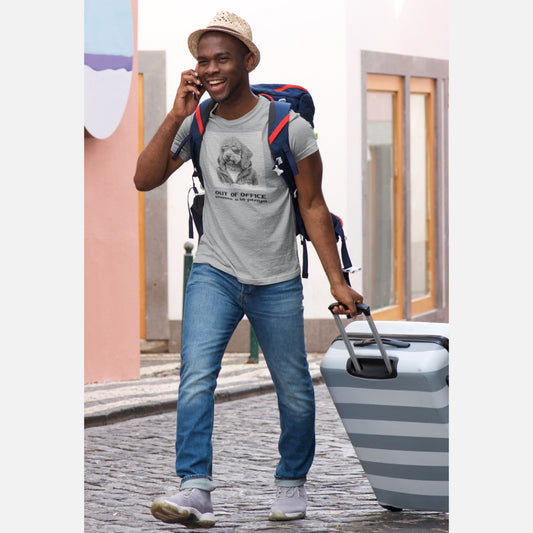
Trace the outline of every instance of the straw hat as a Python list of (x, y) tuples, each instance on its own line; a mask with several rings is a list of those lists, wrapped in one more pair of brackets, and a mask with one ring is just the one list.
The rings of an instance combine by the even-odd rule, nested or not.
[(252, 32), (248, 23), (240, 17), (232, 13), (225, 11), (221, 11), (210, 21), (206, 28), (200, 29), (192, 33), (188, 39), (188, 48), (196, 60), (197, 52), (198, 42), (204, 33), (211, 31), (218, 31), (229, 34), (243, 42), (254, 55), (254, 61), (252, 70), (256, 68), (260, 60), (260, 53), (257, 47), (252, 40)]

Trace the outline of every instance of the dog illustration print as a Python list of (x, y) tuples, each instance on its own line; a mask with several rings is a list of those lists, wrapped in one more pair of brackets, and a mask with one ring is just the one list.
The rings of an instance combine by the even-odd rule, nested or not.
[(253, 169), (251, 160), (253, 155), (252, 151), (235, 137), (232, 137), (222, 144), (217, 161), (217, 171), (219, 179), (225, 183), (235, 184), (258, 185), (257, 172)]

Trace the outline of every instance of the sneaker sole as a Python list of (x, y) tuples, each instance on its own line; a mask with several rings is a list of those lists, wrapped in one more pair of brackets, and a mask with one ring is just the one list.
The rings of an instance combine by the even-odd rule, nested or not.
[(200, 527), (212, 527), (215, 523), (215, 518), (213, 513), (201, 513), (193, 508), (177, 506), (158, 497), (152, 504), (151, 508), (151, 512), (154, 517), (166, 523), (178, 523), (186, 525), (190, 525)]
[(274, 521), (285, 521), (292, 520), (301, 519), (305, 518), (305, 512), (287, 514), (282, 511), (273, 511), (269, 516), (269, 520)]

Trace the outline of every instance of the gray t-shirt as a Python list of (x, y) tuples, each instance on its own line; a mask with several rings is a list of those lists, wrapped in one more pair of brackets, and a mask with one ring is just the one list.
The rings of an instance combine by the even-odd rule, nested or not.
[[(272, 170), (274, 165), (268, 142), (268, 123), (269, 101), (261, 96), (256, 106), (244, 116), (235, 120), (227, 120), (211, 113), (203, 138), (200, 153), (200, 164), (204, 180), (205, 200), (203, 215), (203, 233), (194, 259), (195, 263), (205, 263), (232, 275), (245, 284), (264, 285), (286, 281), (299, 275), (300, 271), (297, 249), (295, 218), (288, 189), (282, 177)], [(297, 162), (317, 151), (318, 148), (312, 126), (298, 114), (291, 111), (289, 126), (289, 145)], [(172, 151), (176, 150), (189, 131), (192, 120), (192, 115), (184, 121), (173, 142)], [(179, 156), (185, 161), (190, 159), (190, 148), (187, 142)]]

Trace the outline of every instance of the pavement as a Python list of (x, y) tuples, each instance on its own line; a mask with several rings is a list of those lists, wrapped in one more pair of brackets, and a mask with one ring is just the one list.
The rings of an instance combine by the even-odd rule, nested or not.
[[(141, 354), (141, 378), (136, 380), (106, 383), (86, 384), (84, 392), (84, 404), (85, 428), (110, 424), (134, 418), (175, 411), (179, 381), (179, 354), (159, 353), (161, 354)], [(216, 403), (249, 397), (275, 391), (263, 356), (259, 353), (258, 364), (245, 364), (249, 359), (249, 354), (225, 353), (221, 371), (218, 378), (215, 399)], [(312, 378), (315, 383), (322, 382), (319, 365), (324, 354), (310, 353), (308, 359)]]
[[(309, 354), (310, 369), (315, 385), (317, 411), (316, 422), (317, 441), (315, 459), (308, 476), (308, 511), (305, 519), (287, 522), (271, 522), (267, 519), (269, 507), (275, 495), (273, 475), (279, 457), (277, 447), (279, 424), (276, 399), (265, 363), (260, 353), (258, 364), (245, 364), (248, 354), (225, 354), (217, 388), (213, 442), (214, 456), (214, 477), (217, 487), (212, 496), (217, 523), (213, 528), (196, 530), (217, 533), (235, 533), (288, 531), (302, 533), (352, 532), (379, 533), (392, 532), (448, 532), (448, 513), (415, 511), (389, 512), (378, 504), (321, 377), (319, 367), (323, 354)], [(176, 493), (178, 482), (174, 468), (175, 413), (179, 375), (179, 354), (142, 354), (140, 380), (85, 385), (85, 498), (84, 533), (176, 532), (186, 530), (185, 526), (165, 524), (153, 518), (150, 512), (151, 501), (159, 495)]]

